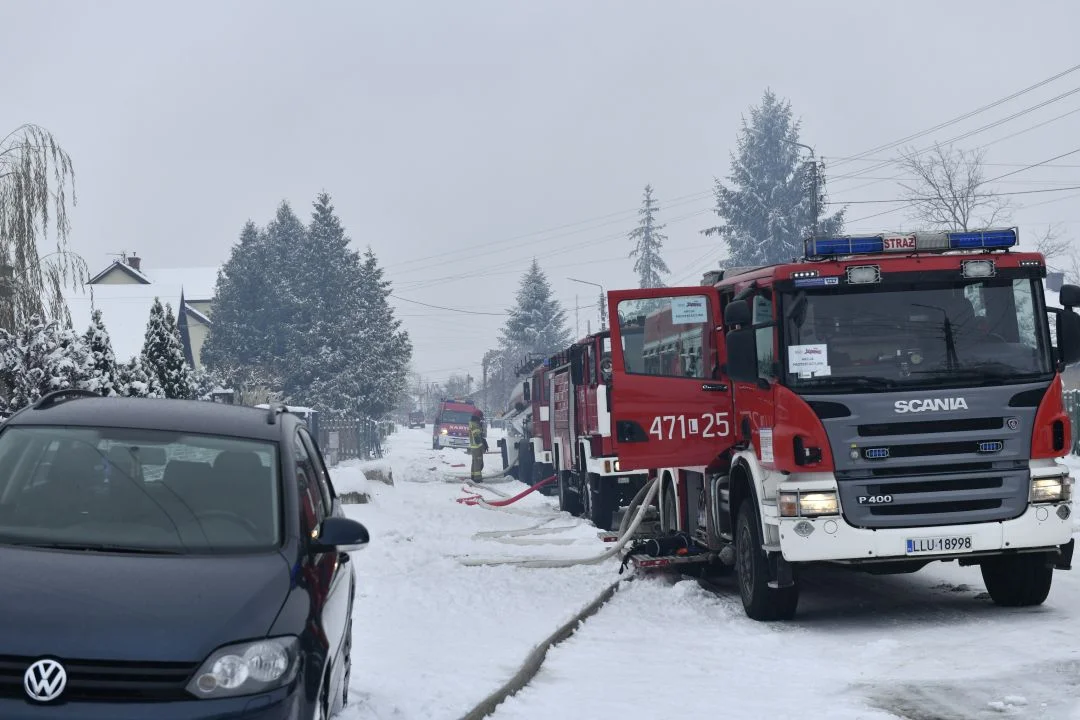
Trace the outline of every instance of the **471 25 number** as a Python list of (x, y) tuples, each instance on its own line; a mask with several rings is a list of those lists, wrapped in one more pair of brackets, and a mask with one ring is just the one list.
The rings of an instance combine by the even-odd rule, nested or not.
[(674, 415), (656, 416), (650, 427), (649, 434), (660, 440), (681, 440), (693, 437), (711, 438), (720, 437), (727, 437), (731, 431), (728, 412), (703, 413), (700, 417), (681, 415)]

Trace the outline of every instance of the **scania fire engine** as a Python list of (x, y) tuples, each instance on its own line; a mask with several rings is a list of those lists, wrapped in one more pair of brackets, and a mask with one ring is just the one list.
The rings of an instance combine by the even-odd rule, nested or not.
[[(1038, 605), (1048, 596), (1054, 568), (1069, 569), (1072, 555), (1072, 477), (1060, 459), (1069, 452), (1071, 429), (1062, 401), (1061, 370), (1080, 359), (1080, 286), (1061, 287), (1061, 309), (1047, 309), (1044, 299), (1045, 260), (1040, 254), (1014, 251), (1018, 238), (1016, 229), (810, 238), (803, 261), (766, 267), (709, 272), (698, 287), (629, 290), (609, 292), (612, 324), (611, 423), (621, 470), (648, 470), (658, 479), (661, 528), (688, 537), (696, 552), (734, 570), (746, 613), (756, 619), (791, 618), (797, 609), (800, 565), (825, 561), (877, 573), (912, 572), (937, 559), (979, 566), (990, 597), (1001, 606)], [(1056, 317), (1052, 334), (1047, 313)]]

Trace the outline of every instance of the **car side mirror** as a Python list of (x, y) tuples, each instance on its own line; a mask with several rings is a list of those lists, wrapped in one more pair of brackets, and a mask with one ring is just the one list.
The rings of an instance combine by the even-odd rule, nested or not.
[(734, 382), (749, 383), (757, 382), (759, 375), (755, 330), (744, 326), (742, 329), (731, 331), (726, 334), (727, 358), (727, 374)]
[(749, 304), (744, 300), (735, 300), (728, 303), (724, 312), (724, 322), (727, 327), (742, 326), (747, 326), (751, 324), (751, 314)]
[(357, 521), (348, 518), (338, 517), (329, 517), (324, 520), (320, 526), (318, 534), (312, 541), (312, 552), (349, 552), (362, 549), (369, 543), (370, 537), (369, 533), (365, 526)]
[(1067, 284), (1062, 286), (1059, 292), (1059, 301), (1062, 306), (1066, 308), (1080, 306), (1080, 286)]
[(523, 399), (525, 403), (531, 403), (531, 394), (530, 385), (529, 381), (523, 381)]

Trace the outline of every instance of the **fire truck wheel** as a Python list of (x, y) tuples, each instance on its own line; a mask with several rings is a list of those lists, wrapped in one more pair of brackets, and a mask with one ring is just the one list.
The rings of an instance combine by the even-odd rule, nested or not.
[(1047, 599), (1052, 583), (1053, 567), (1046, 555), (1042, 553), (1033, 553), (998, 557), (986, 560), (981, 565), (982, 576), (988, 593), (995, 604), (1006, 607), (1020, 607), (1041, 605)]
[(614, 502), (614, 494), (611, 488), (604, 483), (599, 475), (590, 473), (583, 494), (586, 517), (599, 529), (610, 531), (614, 529), (613, 520), (615, 511)]
[(560, 510), (568, 513), (573, 516), (579, 516), (582, 514), (581, 497), (569, 488), (569, 473), (560, 471), (558, 474), (559, 478), (558, 482), (559, 504)]
[(661, 533), (667, 533), (678, 532), (679, 528), (678, 517), (678, 511), (674, 487), (674, 484), (665, 478), (663, 489), (663, 500), (662, 513), (660, 518), (661, 522)]
[(769, 560), (761, 546), (760, 527), (752, 501), (747, 498), (740, 506), (736, 528), (736, 572), (741, 597), (746, 614), (752, 619), (761, 621), (788, 620), (794, 617), (798, 602), (798, 584), (783, 588), (770, 588)]

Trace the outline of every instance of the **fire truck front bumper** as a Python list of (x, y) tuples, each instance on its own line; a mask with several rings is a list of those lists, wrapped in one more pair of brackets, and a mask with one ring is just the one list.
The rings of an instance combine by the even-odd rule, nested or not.
[(779, 535), (779, 550), (788, 562), (827, 561), (849, 563), (904, 560), (957, 558), (1000, 554), (1004, 552), (1062, 547), (1071, 541), (1074, 530), (1071, 501), (1062, 503), (1030, 505), (1019, 518), (999, 522), (908, 528), (865, 529), (850, 526), (842, 516), (802, 517), (776, 517), (765, 520)]

